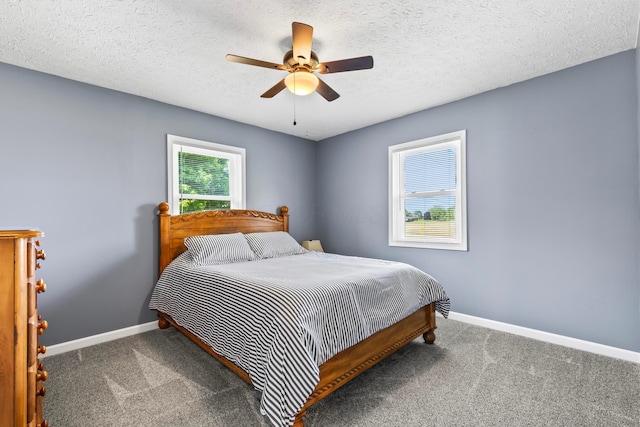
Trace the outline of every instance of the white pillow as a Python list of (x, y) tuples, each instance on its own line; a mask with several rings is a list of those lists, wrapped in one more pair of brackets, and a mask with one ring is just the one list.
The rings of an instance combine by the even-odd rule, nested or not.
[(196, 265), (215, 265), (254, 260), (257, 258), (241, 232), (232, 234), (203, 235), (186, 237), (184, 242), (186, 246), (191, 254), (193, 260)]
[(279, 257), (307, 253), (308, 251), (301, 246), (297, 241), (286, 232), (280, 231), (275, 232), (265, 232), (249, 233), (244, 235), (254, 253), (259, 259)]

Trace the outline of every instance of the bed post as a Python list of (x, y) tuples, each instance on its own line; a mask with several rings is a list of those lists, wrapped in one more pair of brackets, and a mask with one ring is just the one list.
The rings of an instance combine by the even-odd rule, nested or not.
[(427, 331), (423, 334), (423, 338), (426, 344), (433, 344), (436, 338), (435, 332), (436, 326), (436, 315), (435, 304), (431, 303), (428, 307), (428, 311), (427, 313), (428, 323), (433, 327)]
[[(159, 215), (160, 241), (159, 274), (160, 275), (164, 269), (171, 261), (170, 241), (169, 237), (170, 231), (170, 226), (169, 203), (163, 202), (158, 205)], [(170, 323), (158, 313), (159, 320), (158, 321), (158, 325), (160, 329), (165, 329), (169, 327)]]
[(160, 275), (164, 269), (172, 260), (172, 256), (170, 248), (170, 226), (169, 203), (163, 202), (158, 205), (160, 226), (160, 242), (159, 273)]
[(296, 414), (293, 425), (292, 427), (305, 427), (303, 418), (306, 414), (306, 409), (302, 409), (301, 411)]
[(283, 206), (280, 208), (280, 212), (283, 217), (283, 226), (284, 230), (282, 231), (288, 232), (289, 230), (289, 219), (288, 208), (287, 206)]

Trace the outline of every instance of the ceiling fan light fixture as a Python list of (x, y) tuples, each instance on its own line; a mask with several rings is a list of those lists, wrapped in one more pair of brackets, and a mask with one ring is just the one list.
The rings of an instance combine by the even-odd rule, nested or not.
[(319, 83), (319, 79), (314, 74), (310, 72), (298, 70), (299, 71), (291, 72), (285, 79), (285, 85), (290, 91), (296, 95), (305, 96), (315, 91)]

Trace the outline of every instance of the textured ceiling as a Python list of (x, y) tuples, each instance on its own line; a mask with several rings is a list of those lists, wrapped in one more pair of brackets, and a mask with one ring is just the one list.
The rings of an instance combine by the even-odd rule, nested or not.
[[(3, 0), (0, 4), (0, 61), (10, 64), (153, 99), (253, 125), (314, 140), (318, 140), (501, 87), (636, 47), (640, 0), (407, 0), (403, 1), (361, 0), (254, 0), (234, 1), (212, 0)], [(320, 76), (342, 96), (331, 104), (316, 94), (296, 98), (286, 90), (268, 100), (259, 96), (285, 76), (286, 72), (227, 62), (228, 53), (279, 63), (289, 47), (293, 20), (314, 26), (314, 50), (322, 62), (366, 55), (374, 56), (374, 69)], [(294, 108), (297, 124), (293, 126)]]

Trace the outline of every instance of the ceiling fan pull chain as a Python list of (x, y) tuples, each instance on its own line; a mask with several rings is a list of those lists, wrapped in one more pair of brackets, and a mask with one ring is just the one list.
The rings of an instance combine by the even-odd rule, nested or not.
[[(296, 96), (294, 96), (293, 99), (293, 125), (296, 126), (296, 107), (295, 109), (296, 103)], [(294, 75), (293, 82), (294, 80), (294, 95), (295, 93), (295, 87), (296, 77), (295, 73), (293, 73)]]

